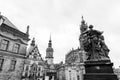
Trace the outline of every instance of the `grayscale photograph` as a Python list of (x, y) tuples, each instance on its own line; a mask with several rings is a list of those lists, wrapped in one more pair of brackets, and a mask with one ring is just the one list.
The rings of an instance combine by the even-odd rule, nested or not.
[(120, 80), (120, 42), (119, 44), (120, 38), (120, 0), (0, 0), (0, 80)]

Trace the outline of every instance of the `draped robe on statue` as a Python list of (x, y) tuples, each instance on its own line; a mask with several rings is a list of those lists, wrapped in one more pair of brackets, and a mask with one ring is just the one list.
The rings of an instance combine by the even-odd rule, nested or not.
[(83, 33), (82, 32), (83, 38), (83, 42), (82, 40), (84, 50), (88, 53), (85, 55), (89, 56), (87, 58), (87, 60), (97, 61), (104, 60), (109, 60), (108, 54), (109, 52), (109, 50), (104, 41), (104, 38), (102, 34), (104, 32), (96, 31), (98, 30), (93, 30), (91, 27), (90, 30), (88, 30)]

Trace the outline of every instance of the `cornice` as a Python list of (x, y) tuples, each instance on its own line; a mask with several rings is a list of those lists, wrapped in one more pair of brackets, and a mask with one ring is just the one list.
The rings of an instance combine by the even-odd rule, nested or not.
[(24, 39), (25, 40), (29, 41), (31, 39), (27, 38), (30, 36), (18, 30), (8, 26), (9, 25), (7, 25), (3, 23), (0, 28), (2, 31), (6, 31), (14, 35), (14, 36), (18, 36)]
[(55, 57), (51, 57), (47, 56), (47, 57), (44, 58), (53, 58)]
[(22, 44), (29, 45), (25, 43), (20, 39), (13, 39), (9, 37), (5, 36), (1, 34), (0, 35), (1, 36), (5, 38), (9, 39), (16, 42), (20, 42)]
[(15, 53), (7, 51), (1, 50), (0, 51), (0, 55), (5, 56), (9, 56), (19, 58), (25, 59), (25, 56), (23, 55), (20, 54), (22, 53)]

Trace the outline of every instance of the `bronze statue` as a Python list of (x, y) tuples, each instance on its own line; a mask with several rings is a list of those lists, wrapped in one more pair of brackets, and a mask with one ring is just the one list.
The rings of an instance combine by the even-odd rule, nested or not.
[(94, 30), (92, 25), (90, 25), (89, 28), (90, 29), (82, 33), (83, 37), (82, 43), (83, 45), (83, 49), (88, 53), (85, 55), (89, 56), (87, 58), (87, 60), (97, 61), (104, 60), (109, 60), (108, 54), (109, 52), (109, 50), (104, 41), (104, 38), (102, 34), (104, 33), (97, 30)]

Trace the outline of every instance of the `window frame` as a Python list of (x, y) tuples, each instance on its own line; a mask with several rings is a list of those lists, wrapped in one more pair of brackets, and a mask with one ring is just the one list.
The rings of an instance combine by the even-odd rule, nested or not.
[(29, 71), (29, 67), (30, 66), (26, 65), (25, 71)]
[(28, 73), (26, 71), (25, 73), (25, 77), (28, 77)]
[(40, 72), (38, 72), (38, 76), (40, 76)]
[[(3, 39), (1, 39), (0, 45), (0, 49), (3, 50), (7, 51), (8, 49), (9, 44), (9, 40)], [(6, 42), (8, 43), (5, 43)]]
[(17, 53), (19, 53), (20, 45), (21, 44), (16, 43), (13, 45), (12, 52)]
[[(13, 71), (15, 70), (17, 61), (13, 59), (12, 61), (11, 59), (10, 68), (10, 69), (8, 70)], [(13, 62), (14, 60), (14, 64)]]
[(2, 71), (3, 66), (4, 62), (4, 58), (2, 57), (0, 57), (1, 62), (0, 63), (1, 64), (0, 67), (0, 71)]
[(41, 67), (38, 67), (38, 71), (41, 71)]

